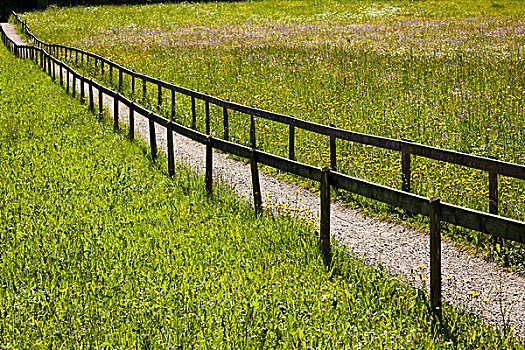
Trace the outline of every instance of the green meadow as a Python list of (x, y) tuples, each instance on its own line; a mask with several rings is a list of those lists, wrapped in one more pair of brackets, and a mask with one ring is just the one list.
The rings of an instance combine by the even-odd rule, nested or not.
[(179, 165), (174, 177), (167, 177), (164, 159), (150, 161), (145, 144), (128, 141), (124, 134), (113, 133), (111, 124), (89, 113), (86, 106), (73, 99), (31, 62), (17, 59), (1, 46), (0, 54), (0, 235), (0, 349), (278, 349), (435, 349), (524, 348), (507, 330), (500, 333), (468, 314), (444, 304), (444, 322), (438, 325), (428, 312), (428, 300), (423, 292), (409, 288), (384, 272), (372, 269), (339, 249), (335, 251), (332, 269), (324, 269), (313, 233), (309, 228), (285, 217), (268, 215), (255, 216), (251, 207), (235, 198), (224, 188), (216, 186), (212, 196), (206, 195), (202, 179)]
[[(394, 138), (405, 138), (428, 145), (524, 164), (525, 75), (524, 71), (525, 9), (520, 1), (335, 1), (268, 1), (187, 3), (132, 6), (51, 7), (44, 11), (23, 14), (33, 32), (44, 41), (72, 45), (97, 53), (129, 68), (182, 86), (240, 103), (365, 133)], [(435, 161), (412, 157), (412, 191), (425, 197), (438, 196), (444, 201), (483, 211), (488, 211), (488, 175), (483, 172)], [(398, 153), (347, 142), (338, 142), (338, 171), (396, 188), (401, 188), (401, 161)], [(525, 249), (520, 245), (494, 246), (491, 237), (448, 227), (447, 232), (458, 240), (521, 270), (525, 267)], [(519, 220), (525, 220), (525, 181), (499, 176), (499, 214)], [(321, 166), (329, 165), (329, 138), (298, 130), (296, 134), (296, 156), (299, 161)], [(287, 157), (288, 139), (280, 124), (257, 120), (258, 148)], [(231, 112), (230, 134), (233, 141), (249, 144), (249, 117)], [(391, 209), (354, 196), (342, 195), (345, 200), (397, 221)], [(191, 118), (189, 98), (177, 96), (176, 120), (189, 126)], [(221, 111), (212, 108), (212, 134), (222, 136)], [(204, 131), (204, 106), (198, 104), (199, 117), (197, 127)], [(156, 92), (149, 88), (149, 104), (155, 108)], [(125, 88), (129, 96), (131, 88), (127, 79)], [(109, 77), (107, 70), (103, 77), (92, 72), (100, 79)], [(165, 96), (164, 106), (169, 106), (169, 96)], [(401, 214), (401, 219), (412, 219)]]

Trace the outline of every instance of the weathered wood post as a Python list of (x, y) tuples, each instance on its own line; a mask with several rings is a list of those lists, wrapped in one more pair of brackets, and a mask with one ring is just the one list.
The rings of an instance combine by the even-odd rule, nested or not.
[(123, 73), (122, 69), (118, 68), (118, 91), (121, 92), (122, 92), (123, 84)]
[(160, 83), (157, 84), (158, 88), (158, 95), (157, 102), (158, 110), (160, 111), (162, 104), (162, 87)]
[(99, 119), (102, 119), (103, 115), (103, 96), (101, 87), (99, 85), (98, 92), (98, 103)]
[[(336, 138), (333, 132), (334, 131), (330, 131), (330, 166), (333, 172), (337, 170), (337, 157), (336, 142)], [(335, 124), (330, 124), (330, 127), (335, 128)]]
[(225, 107), (223, 107), (223, 138), (227, 141), (229, 141), (230, 140), (229, 135), (229, 122), (228, 109)]
[[(489, 213), (493, 214), (498, 215), (498, 206), (499, 202), (498, 197), (498, 174), (494, 172), (490, 172), (488, 173), (489, 181)], [(490, 156), (492, 157), (488, 157), (495, 160), (498, 158)]]
[(134, 135), (135, 123), (134, 114), (135, 112), (134, 105), (135, 104), (131, 103), (129, 109), (129, 138), (132, 142), (134, 139)]
[(114, 111), (114, 123), (113, 127), (114, 131), (118, 131), (119, 129), (119, 98), (120, 98), (118, 93), (115, 93), (113, 97), (113, 99), (114, 107), (113, 105)]
[(401, 146), (401, 156), (402, 178), (402, 191), (409, 192), (411, 191), (411, 155), (408, 151), (406, 145), (407, 142), (413, 142), (408, 139), (402, 139)]
[(148, 115), (149, 123), (149, 130), (150, 142), (151, 156), (154, 161), (157, 157), (157, 153), (158, 149), (157, 150), (156, 134), (154, 118), (153, 112)]
[(84, 78), (81, 74), (79, 77), (80, 87), (80, 102), (83, 104), (85, 101), (85, 93)]
[(66, 93), (69, 93), (69, 88), (70, 84), (69, 79), (70, 81), (70, 72), (68, 68), (66, 71)]
[(52, 73), (52, 64), (51, 57), (48, 53), (47, 57), (48, 67), (48, 73), (51, 77)]
[(175, 90), (173, 89), (171, 89), (171, 115), (170, 119), (173, 121), (175, 118)]
[(191, 96), (191, 109), (192, 115), (191, 128), (194, 129), (196, 128), (196, 104), (195, 97), (193, 96)]
[(262, 212), (262, 194), (261, 192), (259, 176), (257, 160), (257, 152), (255, 148), (251, 148), (250, 153), (250, 161), (252, 180), (252, 186), (254, 202), (254, 206), (256, 215), (260, 215)]
[[(488, 172), (488, 178), (489, 200), (489, 213), (496, 215), (498, 215), (499, 198), (498, 197), (498, 172)], [(493, 250), (496, 251), (496, 244), (502, 246), (504, 242), (500, 237), (493, 237), (492, 241), (493, 243)], [(490, 156), (491, 159), (497, 160), (498, 157)], [(505, 256), (505, 264), (507, 258)]]
[(291, 160), (295, 160), (295, 128), (293, 119), (291, 119), (289, 125), (289, 138), (288, 147), (289, 159)]
[(213, 161), (213, 154), (212, 141), (213, 139), (211, 135), (208, 135), (206, 139), (206, 161), (205, 178), (205, 182), (206, 190), (210, 195), (212, 192), (212, 183)]
[(429, 201), (430, 234), (430, 302), (432, 311), (441, 323), (442, 318), (442, 296), (441, 273), (441, 215), (440, 198), (436, 197), (432, 197)]
[(62, 87), (64, 83), (63, 74), (63, 69), (61, 61), (59, 64), (59, 70), (60, 68), (59, 75), (60, 84)]
[(211, 128), (210, 123), (210, 114), (209, 107), (209, 103), (206, 99), (205, 104), (205, 131), (207, 135), (210, 135)]
[(250, 115), (250, 142), (251, 148), (257, 149), (256, 140), (256, 132), (255, 119), (254, 115)]
[(320, 228), (319, 243), (320, 249), (322, 253), (324, 263), (327, 267), (331, 265), (331, 256), (330, 233), (330, 184), (329, 180), (330, 174), (330, 167), (326, 167), (321, 170), (321, 191), (320, 195), (321, 199), (320, 216)]
[(89, 92), (88, 90), (89, 98), (89, 109), (92, 113), (94, 110), (94, 105), (93, 88), (93, 81), (94, 80), (90, 79), (88, 85)]
[(172, 121), (169, 121), (167, 127), (167, 140), (168, 162), (168, 172), (169, 176), (174, 176), (175, 172), (174, 159), (174, 145), (173, 136), (172, 125)]
[(147, 83), (144, 77), (142, 80), (143, 84), (142, 85), (142, 102), (145, 103), (146, 103), (147, 97)]
[(73, 71), (72, 73), (73, 76), (72, 81), (72, 97), (75, 98), (76, 96), (76, 75)]

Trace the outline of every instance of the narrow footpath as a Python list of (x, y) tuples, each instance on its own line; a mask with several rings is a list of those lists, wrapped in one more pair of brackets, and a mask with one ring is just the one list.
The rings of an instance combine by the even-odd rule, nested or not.
[[(525, 340), (525, 278), (454, 246), (452, 242), (444, 239), (442, 245), (443, 296), (445, 301), (483, 317), (489, 323), (499, 327), (506, 326), (512, 327), (518, 337)], [(331, 209), (331, 231), (332, 237), (348, 247), (367, 263), (373, 265), (379, 264), (390, 273), (415, 287), (420, 287), (424, 284), (423, 279), (429, 279), (429, 237), (428, 233), (367, 216), (358, 211), (334, 202)], [(264, 205), (270, 209), (277, 210), (290, 209), (293, 215), (313, 222), (319, 227), (319, 195), (261, 172), (260, 179)], [(236, 161), (221, 153), (213, 152), (214, 182), (219, 178), (223, 184), (229, 186), (242, 198), (251, 201), (251, 174), (249, 165)], [(204, 146), (174, 133), (175, 161), (185, 165), (204, 175), (205, 153)], [(148, 119), (135, 112), (135, 133), (148, 143), (149, 137)], [(156, 132), (159, 151), (166, 153), (166, 129), (156, 124)], [(10, 24), (2, 23), (2, 27), (18, 44), (23, 42)], [(128, 125), (128, 108), (120, 104), (119, 114), (122, 124)], [(105, 96), (103, 102), (106, 110), (113, 111), (113, 98)], [(95, 100), (99, 93), (95, 88), (94, 94)], [(75, 88), (80, 92), (80, 82)]]

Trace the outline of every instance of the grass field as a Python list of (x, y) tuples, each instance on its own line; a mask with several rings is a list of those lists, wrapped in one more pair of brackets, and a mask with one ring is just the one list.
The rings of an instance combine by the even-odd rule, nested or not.
[[(380, 2), (358, 1), (270, 1), (161, 4), (145, 6), (124, 6), (52, 8), (45, 11), (23, 14), (32, 29), (42, 40), (81, 47), (102, 55), (135, 70), (193, 89), (237, 102), (356, 131), (395, 138), (406, 138), (426, 144), (484, 156), (494, 156), (506, 161), (524, 164), (525, 108), (524, 100), (525, 78), (524, 70), (525, 10), (519, 1), (396, 1)], [(488, 210), (488, 177), (485, 173), (439, 162), (417, 158), (412, 161), (413, 191), (424, 196), (440, 196), (444, 201), (484, 211)], [(397, 188), (401, 186), (400, 157), (397, 153), (341, 142), (338, 146), (338, 171)], [(517, 244), (495, 249), (487, 236), (453, 229), (449, 233), (461, 241), (468, 242), (521, 269), (525, 268), (525, 249)], [(499, 177), (500, 214), (520, 220), (525, 220), (525, 181)], [(328, 138), (297, 131), (297, 160), (324, 166), (329, 165)], [(287, 156), (287, 137), (279, 124), (258, 121), (258, 146), (273, 153)], [(248, 119), (232, 113), (231, 135), (234, 142), (249, 143)], [(178, 120), (189, 124), (190, 108), (188, 99), (179, 101)], [(212, 110), (212, 115), (216, 120), (212, 132), (221, 136), (220, 111)], [(203, 130), (203, 106), (198, 106), (201, 114), (199, 126)], [(353, 197), (362, 204), (370, 203)]]
[(113, 133), (109, 123), (99, 121), (76, 100), (72, 99), (30, 62), (16, 59), (3, 46), (0, 50), (0, 250), (0, 349), (73, 349), (88, 348), (115, 349), (250, 349), (254, 348), (347, 349), (433, 349), (524, 348), (509, 333), (499, 334), (473, 317), (445, 305), (443, 327), (434, 326), (424, 292), (414, 290), (342, 253), (335, 253), (333, 270), (323, 269), (316, 242), (308, 228), (286, 218), (271, 216), (256, 217), (251, 207), (233, 198), (225, 189), (216, 188), (212, 198), (205, 194), (203, 181), (181, 166), (173, 178), (165, 176), (163, 160), (151, 163), (144, 145), (127, 141), (124, 135)]

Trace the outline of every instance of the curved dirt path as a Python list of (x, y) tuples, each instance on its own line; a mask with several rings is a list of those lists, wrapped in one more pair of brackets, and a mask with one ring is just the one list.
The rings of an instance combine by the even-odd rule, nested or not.
[[(525, 278), (503, 268), (457, 248), (449, 241), (443, 240), (442, 251), (443, 298), (449, 303), (473, 312), (482, 317), (488, 322), (499, 327), (512, 326), (518, 338), (525, 339)], [(409, 228), (403, 225), (386, 222), (364, 215), (360, 212), (337, 203), (333, 203), (331, 209), (331, 231), (332, 237), (347, 246), (368, 264), (380, 264), (389, 272), (416, 287), (422, 287), (422, 278), (428, 278), (429, 254), (429, 233)], [(313, 222), (318, 228), (320, 200), (317, 194), (261, 173), (260, 178), (263, 200), (266, 207), (275, 210), (289, 209), (293, 215)], [(221, 153), (213, 152), (214, 181), (219, 177), (223, 183), (232, 187), (238, 195), (251, 202), (251, 174), (249, 165), (236, 161)], [(205, 160), (205, 146), (174, 133), (175, 161), (187, 165), (203, 175)], [(149, 137), (148, 119), (135, 112), (135, 133), (148, 143)], [(166, 153), (166, 129), (156, 124), (157, 145), (160, 151)], [(120, 103), (119, 114), (121, 123), (128, 124), (128, 109)], [(111, 97), (105, 95), (103, 101), (105, 107), (112, 113), (114, 104)], [(93, 96), (98, 97), (98, 92), (95, 88)], [(78, 82), (76, 89), (80, 92), (80, 86)]]

